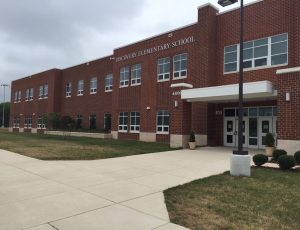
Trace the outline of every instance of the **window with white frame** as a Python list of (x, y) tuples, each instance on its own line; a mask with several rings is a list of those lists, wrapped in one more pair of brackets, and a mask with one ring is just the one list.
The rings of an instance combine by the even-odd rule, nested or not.
[(20, 126), (20, 117), (16, 116), (15, 116), (13, 120), (13, 128), (19, 128)]
[(169, 132), (169, 111), (163, 110), (157, 112), (157, 133), (166, 134), (170, 133)]
[(79, 80), (78, 82), (77, 91), (77, 96), (82, 96), (84, 91), (84, 81), (83, 80)]
[(127, 87), (129, 84), (129, 67), (124, 67), (120, 68), (120, 87)]
[(105, 79), (105, 92), (109, 92), (112, 91), (113, 83), (113, 76), (112, 74), (108, 74)]
[(130, 115), (130, 132), (139, 132), (140, 130), (140, 113), (138, 112), (131, 112)]
[(128, 112), (120, 112), (119, 115), (119, 131), (122, 132), (127, 132), (128, 128)]
[(90, 84), (90, 94), (96, 94), (97, 92), (97, 77), (93, 77), (92, 79), (91, 77)]
[(66, 85), (66, 97), (71, 97), (72, 87), (72, 83), (70, 82), (69, 81)]
[(224, 52), (224, 71), (226, 72), (230, 72), (237, 71), (238, 67), (238, 62), (237, 58), (238, 50), (238, 46), (236, 45), (231, 45), (233, 46), (229, 46), (225, 47)]
[[(281, 65), (288, 65), (288, 34), (286, 33), (282, 34), (251, 41), (249, 41), (244, 43), (243, 54), (243, 69), (251, 69)], [(225, 47), (224, 52), (224, 73), (235, 72), (239, 70), (238, 62), (239, 60), (239, 45), (234, 45)]]
[(173, 79), (177, 79), (186, 78), (187, 76), (187, 54), (185, 53), (183, 54), (181, 54), (174, 56), (173, 65)]
[(15, 91), (14, 103), (17, 103), (18, 101), (18, 91)]
[(18, 98), (17, 102), (21, 102), (21, 91), (18, 91)]
[(25, 101), (29, 101), (29, 89), (26, 89), (25, 97)]
[(29, 117), (25, 117), (24, 120), (24, 128), (27, 129), (31, 129), (32, 127), (32, 117), (28, 116)]
[(141, 64), (134, 64), (136, 65), (132, 65), (131, 68), (131, 84), (132, 86), (136, 85), (140, 85), (141, 83)]
[(44, 116), (39, 116), (37, 120), (37, 128), (40, 129), (46, 129), (46, 117)]
[(39, 90), (39, 99), (47, 99), (48, 97), (48, 84), (43, 84), (45, 85), (40, 85)]
[(165, 81), (170, 79), (170, 57), (166, 57), (166, 58), (159, 59), (157, 63), (157, 80), (160, 81)]
[(33, 88), (30, 88), (29, 91), (29, 101), (32, 101), (33, 99)]

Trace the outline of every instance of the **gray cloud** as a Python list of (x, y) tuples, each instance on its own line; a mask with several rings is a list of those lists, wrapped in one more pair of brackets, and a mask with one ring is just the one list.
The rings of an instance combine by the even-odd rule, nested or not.
[[(197, 21), (197, 7), (209, 1), (216, 4), (217, 0), (187, 0), (183, 1), (177, 0), (128, 0), (124, 1), (118, 0), (85, 0), (49, 0), (45, 1), (33, 0), (0, 0), (0, 83), (9, 83), (13, 80), (51, 68), (63, 68), (111, 54), (114, 48), (181, 26)], [(0, 88), (0, 101), (2, 101), (2, 88)], [(6, 98), (9, 98), (9, 91)]]

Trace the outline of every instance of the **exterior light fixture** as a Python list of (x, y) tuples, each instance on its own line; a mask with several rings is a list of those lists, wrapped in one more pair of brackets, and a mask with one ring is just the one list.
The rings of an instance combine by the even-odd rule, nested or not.
[(225, 7), (229, 5), (231, 5), (237, 2), (237, 0), (219, 0), (218, 3), (220, 5), (223, 7)]
[(146, 107), (146, 110), (150, 110), (150, 107)]
[(179, 104), (177, 100), (174, 101), (174, 106), (177, 107), (179, 106)]

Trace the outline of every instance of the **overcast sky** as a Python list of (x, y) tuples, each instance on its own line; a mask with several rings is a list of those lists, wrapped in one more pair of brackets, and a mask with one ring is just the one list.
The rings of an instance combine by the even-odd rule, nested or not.
[[(217, 6), (217, 0), (128, 0), (124, 1), (116, 0), (48, 0), (44, 1), (38, 0), (0, 0), (0, 84), (5, 83), (10, 84), (12, 80), (20, 78), (52, 68), (64, 68), (112, 54), (113, 49), (166, 31), (192, 23), (197, 22), (197, 7), (209, 2)], [(0, 102), (3, 102), (3, 87), (0, 87)], [(6, 97), (9, 101), (11, 91), (7, 89)], [(245, 0), (246, 3), (254, 0)], [(227, 6), (226, 10), (231, 8)]]

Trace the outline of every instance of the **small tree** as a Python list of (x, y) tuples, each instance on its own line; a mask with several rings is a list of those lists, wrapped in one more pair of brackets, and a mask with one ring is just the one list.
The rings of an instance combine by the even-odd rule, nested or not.
[(68, 116), (64, 116), (62, 117), (61, 118), (61, 128), (67, 130), (71, 131), (75, 126), (75, 121), (72, 117)]
[(52, 130), (56, 130), (60, 128), (61, 118), (60, 114), (56, 112), (51, 112), (53, 113), (49, 113), (47, 117), (48, 118), (48, 122), (49, 128), (54, 129)]
[(273, 134), (269, 133), (267, 133), (264, 140), (266, 146), (269, 147), (274, 147), (275, 143), (275, 140)]

